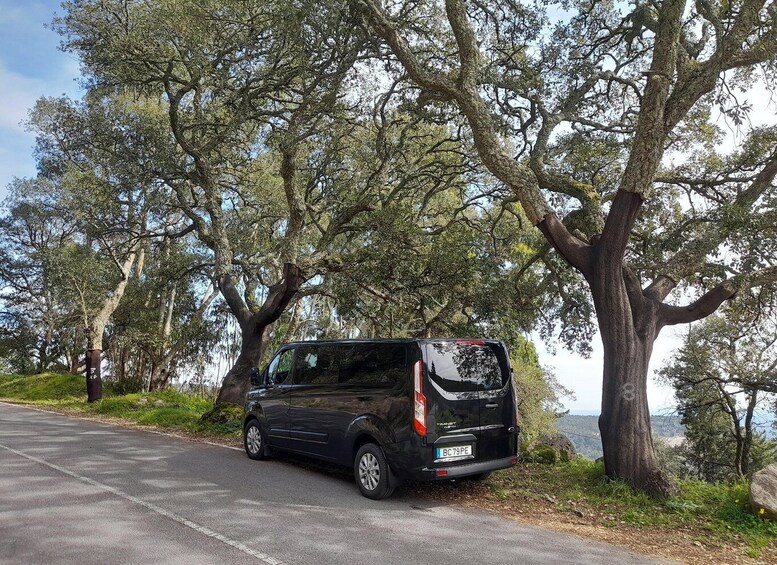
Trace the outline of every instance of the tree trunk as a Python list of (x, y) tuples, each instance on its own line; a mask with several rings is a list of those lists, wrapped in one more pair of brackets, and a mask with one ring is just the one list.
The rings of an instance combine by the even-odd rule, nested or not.
[(224, 379), (216, 401), (216, 405), (227, 403), (242, 405), (245, 401), (246, 395), (250, 387), (250, 370), (258, 365), (265, 352), (269, 341), (270, 325), (261, 328), (257, 328), (252, 331), (242, 333), (242, 340), (240, 353)]
[(602, 407), (599, 422), (606, 474), (611, 477), (621, 479), (633, 487), (644, 490), (654, 497), (663, 498), (677, 494), (678, 488), (659, 467), (654, 448), (647, 395), (648, 368), (654, 342), (660, 330), (658, 305), (644, 300), (637, 281), (627, 281), (628, 274), (619, 261), (612, 261), (606, 253), (597, 253), (594, 258), (594, 268), (588, 273), (604, 350), (604, 365)]
[(161, 390), (167, 387), (168, 376), (168, 372), (163, 365), (155, 363), (152, 368), (149, 384), (148, 391)]
[(101, 363), (101, 349), (89, 349), (86, 353), (86, 379), (88, 402), (94, 402), (102, 398)]
[(653, 342), (646, 343), (636, 336), (623, 334), (617, 338), (603, 335), (604, 355), (604, 383), (601, 414), (599, 420), (606, 475), (621, 479), (633, 487), (646, 490), (651, 495), (662, 498), (676, 494), (677, 489), (659, 467), (655, 455), (647, 396), (647, 382), (648, 364)]
[(141, 383), (144, 391), (148, 391), (146, 384), (146, 369), (147, 361), (146, 354), (139, 352), (138, 356), (139, 358), (138, 362), (136, 363), (135, 370), (136, 379)]
[(128, 378), (128, 372), (130, 352), (128, 345), (124, 345), (121, 349), (119, 364), (118, 369), (118, 377), (120, 380), (124, 380)]
[(216, 402), (217, 406), (226, 403), (242, 405), (250, 385), (250, 369), (258, 365), (268, 344), (271, 325), (280, 317), (306, 279), (300, 268), (292, 263), (285, 263), (282, 280), (269, 287), (267, 295), (260, 309), (252, 312), (238, 292), (230, 276), (224, 274), (219, 280), (219, 289), (226, 301), (232, 314), (236, 316), (241, 334), (241, 351), (223, 381)]
[(746, 477), (749, 473), (750, 454), (753, 440), (753, 419), (754, 413), (758, 400), (758, 390), (753, 388), (750, 393), (745, 419), (745, 434), (742, 448), (741, 461), (741, 475)]
[(78, 351), (74, 351), (71, 355), (68, 355), (69, 359), (69, 372), (72, 374), (80, 374), (79, 366), (80, 368), (80, 363)]

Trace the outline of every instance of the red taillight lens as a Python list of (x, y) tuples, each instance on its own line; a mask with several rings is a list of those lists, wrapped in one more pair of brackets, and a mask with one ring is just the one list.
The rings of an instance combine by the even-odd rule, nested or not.
[(457, 340), (455, 343), (458, 345), (468, 345), (485, 346), (486, 344), (484, 340)]
[(413, 426), (416, 433), (421, 436), (425, 436), (427, 432), (426, 425), (426, 399), (423, 393), (423, 368), (422, 361), (418, 360), (414, 366), (413, 372), (414, 386), (414, 413)]
[(516, 428), (520, 429), (521, 423), (521, 418), (520, 413), (518, 409), (517, 384), (514, 376), (515, 375), (511, 376), (512, 382), (512, 386), (513, 408), (515, 411), (515, 422)]

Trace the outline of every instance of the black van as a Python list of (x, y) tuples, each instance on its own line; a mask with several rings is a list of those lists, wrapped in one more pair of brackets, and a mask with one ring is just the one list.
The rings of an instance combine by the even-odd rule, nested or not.
[(496, 340), (427, 339), (311, 341), (287, 344), (279, 350), (262, 373), (255, 370), (245, 406), (244, 445), (250, 459), (263, 459), (271, 448), (287, 450), (352, 467), (362, 495), (375, 499), (388, 497), (403, 479), (432, 480), (466, 477), (484, 478), (494, 470), (508, 467), (516, 463), (518, 427), (515, 390), (506, 347)]

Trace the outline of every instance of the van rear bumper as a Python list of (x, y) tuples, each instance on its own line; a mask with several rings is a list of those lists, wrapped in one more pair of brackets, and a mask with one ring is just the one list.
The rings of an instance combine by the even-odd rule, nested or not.
[(516, 465), (517, 460), (515, 455), (510, 457), (447, 467), (422, 468), (417, 478), (423, 480), (427, 480), (448, 479), (469, 476), (506, 468)]

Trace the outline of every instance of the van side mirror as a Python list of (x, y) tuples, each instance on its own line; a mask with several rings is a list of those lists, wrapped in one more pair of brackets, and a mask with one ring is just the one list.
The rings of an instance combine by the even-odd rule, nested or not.
[(258, 368), (252, 367), (250, 371), (250, 382), (252, 386), (261, 386), (263, 383), (262, 375)]

